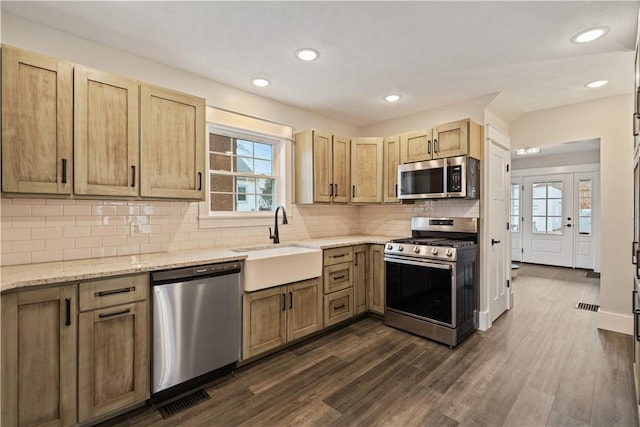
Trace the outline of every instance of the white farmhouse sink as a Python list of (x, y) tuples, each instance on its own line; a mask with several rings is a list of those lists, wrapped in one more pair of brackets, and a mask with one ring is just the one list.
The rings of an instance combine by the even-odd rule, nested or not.
[(244, 291), (249, 292), (321, 276), (322, 272), (322, 251), (318, 249), (313, 249), (294, 246), (281, 246), (276, 247), (236, 250), (236, 252), (247, 255), (243, 272), (244, 279), (243, 284)]

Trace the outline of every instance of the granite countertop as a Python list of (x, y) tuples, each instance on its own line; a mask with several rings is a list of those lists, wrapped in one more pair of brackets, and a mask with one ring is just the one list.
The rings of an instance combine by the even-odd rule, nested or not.
[[(195, 250), (145, 254), (132, 256), (122, 256), (33, 264), (0, 267), (0, 291), (2, 292), (29, 287), (131, 274), (229, 261), (246, 259), (246, 255), (229, 249), (212, 248)], [(318, 249), (322, 249), (361, 244), (382, 244), (394, 237), (386, 236), (361, 235), (327, 237), (291, 242), (283, 242), (282, 245), (292, 245)]]

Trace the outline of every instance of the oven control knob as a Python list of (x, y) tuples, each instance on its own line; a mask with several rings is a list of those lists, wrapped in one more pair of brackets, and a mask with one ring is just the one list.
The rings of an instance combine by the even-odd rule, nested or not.
[(398, 246), (398, 251), (402, 252), (404, 249), (405, 248), (401, 245)]
[(433, 255), (437, 255), (438, 253), (438, 249), (436, 248), (432, 248), (431, 253)]
[(450, 249), (446, 249), (445, 254), (447, 257), (451, 257), (452, 255), (452, 251)]
[(420, 254), (420, 247), (416, 246), (413, 249), (414, 253), (418, 254), (419, 252)]
[(392, 244), (387, 244), (386, 249), (388, 250), (392, 250), (393, 248)]

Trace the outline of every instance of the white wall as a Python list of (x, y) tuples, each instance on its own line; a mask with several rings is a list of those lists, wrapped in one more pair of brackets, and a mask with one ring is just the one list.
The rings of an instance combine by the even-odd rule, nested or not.
[(628, 249), (631, 245), (633, 232), (632, 215), (633, 189), (633, 144), (631, 119), (633, 110), (633, 96), (629, 94), (528, 113), (524, 114), (510, 125), (512, 148), (523, 148), (528, 146), (554, 144), (600, 138), (601, 192), (601, 275), (600, 298), (601, 311), (597, 314), (600, 327), (630, 334), (633, 329), (631, 316), (632, 266)]

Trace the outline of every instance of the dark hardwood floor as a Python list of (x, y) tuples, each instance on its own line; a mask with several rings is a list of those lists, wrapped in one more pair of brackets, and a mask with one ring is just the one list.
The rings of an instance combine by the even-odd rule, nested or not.
[(499, 318), (488, 332), (477, 332), (455, 349), (384, 326), (380, 320), (367, 318), (244, 367), (207, 388), (210, 399), (165, 420), (153, 408), (142, 408), (111, 424), (121, 426), (266, 426), (285, 425), (352, 426), (638, 426), (632, 370), (632, 337), (596, 329), (596, 313), (573, 308), (579, 302), (599, 304), (598, 279), (585, 278), (585, 271), (530, 265), (523, 265), (515, 282), (515, 307)]

